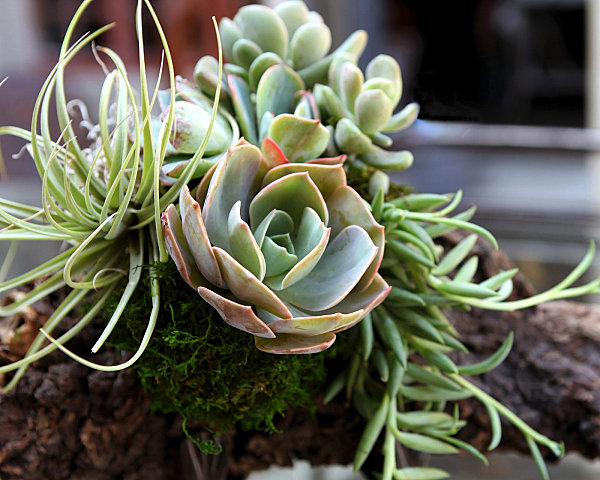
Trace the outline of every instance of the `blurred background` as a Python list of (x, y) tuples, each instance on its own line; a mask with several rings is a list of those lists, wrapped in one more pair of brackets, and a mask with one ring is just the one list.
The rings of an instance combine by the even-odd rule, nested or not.
[[(464, 206), (479, 205), (475, 221), (492, 230), (509, 256), (524, 270), (539, 290), (548, 287), (564, 276), (584, 254), (588, 240), (600, 238), (600, 0), (465, 0), (451, 2), (427, 0), (307, 0), (310, 7), (320, 12), (332, 30), (334, 47), (356, 28), (368, 30), (370, 41), (361, 62), (363, 67), (377, 53), (388, 53), (399, 60), (405, 84), (402, 105), (415, 100), (422, 106), (418, 124), (394, 137), (397, 147), (412, 149), (416, 159), (413, 168), (394, 176), (396, 181), (412, 185), (419, 191), (442, 193), (464, 190)], [(0, 78), (9, 77), (0, 90), (0, 124), (28, 127), (35, 98), (47, 74), (57, 60), (61, 39), (79, 0), (1, 0), (0, 5)], [(153, 0), (167, 36), (178, 73), (189, 77), (199, 56), (216, 53), (216, 43), (210, 17), (232, 16), (244, 2), (237, 0)], [(75, 37), (112, 21), (117, 25), (97, 42), (118, 51), (133, 73), (137, 66), (137, 47), (134, 24), (135, 0), (98, 0), (86, 11)], [(37, 174), (27, 155), (12, 159), (23, 145), (15, 139), (1, 138), (7, 180), (0, 183), (0, 196), (33, 203), (38, 202)], [(88, 48), (69, 66), (67, 82), (68, 97), (84, 100), (93, 119), (98, 92), (103, 79), (102, 71)], [(464, 471), (453, 465), (459, 478), (535, 478), (535, 473), (523, 469), (518, 462), (500, 457), (492, 462), (492, 469)], [(600, 469), (570, 459), (553, 478), (599, 479)], [(150, 70), (157, 71), (161, 54), (160, 42), (148, 17), (145, 38)], [(19, 269), (34, 265), (40, 252), (34, 248), (25, 258)], [(345, 470), (337, 478), (353, 478)], [(599, 263), (590, 274), (599, 275)], [(333, 478), (321, 473), (313, 478)]]

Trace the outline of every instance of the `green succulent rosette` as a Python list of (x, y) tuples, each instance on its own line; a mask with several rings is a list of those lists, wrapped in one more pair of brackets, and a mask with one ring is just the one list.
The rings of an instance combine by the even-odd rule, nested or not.
[[(329, 67), (333, 60), (340, 54), (347, 53), (359, 57), (366, 45), (367, 35), (365, 31), (359, 30), (350, 35), (335, 51), (329, 53), (332, 39), (330, 30), (318, 13), (308, 9), (304, 2), (296, 0), (281, 2), (273, 9), (263, 5), (248, 5), (241, 8), (232, 19), (224, 18), (219, 22), (224, 54), (230, 62), (225, 66), (225, 70), (246, 79), (252, 91), (256, 91), (261, 76), (271, 65), (286, 64), (296, 71), (309, 88), (317, 82), (326, 81)], [(215, 75), (215, 61), (210, 57), (203, 57), (197, 64), (194, 74), (196, 81), (209, 92), (214, 89)]]
[(203, 179), (198, 188), (195, 200), (187, 188), (180, 193), (179, 210), (171, 204), (162, 215), (163, 232), (168, 250), (184, 280), (215, 308), (226, 323), (254, 335), (257, 348), (270, 353), (314, 353), (326, 349), (335, 341), (336, 334), (353, 326), (385, 299), (391, 288), (377, 272), (382, 259), (385, 240), (383, 227), (376, 222), (364, 200), (347, 184), (343, 166), (344, 157), (316, 159), (303, 163), (291, 163), (271, 139), (266, 139), (261, 149), (244, 141), (233, 147)]

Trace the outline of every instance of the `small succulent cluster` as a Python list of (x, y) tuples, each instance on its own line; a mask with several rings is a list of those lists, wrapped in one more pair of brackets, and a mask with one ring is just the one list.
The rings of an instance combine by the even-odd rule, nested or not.
[[(195, 67), (193, 82), (175, 76), (168, 46), (149, 0), (139, 0), (136, 19), (140, 52), (140, 83), (136, 93), (121, 59), (111, 49), (95, 49), (113, 63), (100, 93), (98, 122), (90, 128), (91, 145), (81, 146), (72, 126), (72, 110), (64, 90), (64, 69), (76, 53), (107, 29), (103, 27), (71, 45), (72, 31), (91, 0), (84, 0), (65, 37), (59, 61), (42, 88), (34, 109), (31, 131), (3, 126), (0, 133), (25, 139), (42, 181), (42, 208), (0, 200), (0, 241), (61, 240), (68, 246), (53, 259), (16, 278), (0, 282), (0, 293), (38, 280), (36, 287), (14, 303), (0, 307), (0, 316), (6, 316), (64, 287), (69, 291), (21, 360), (0, 367), (0, 373), (18, 370), (5, 390), (12, 389), (29, 364), (58, 348), (93, 369), (117, 370), (135, 363), (149, 343), (161, 305), (161, 285), (156, 276), (157, 264), (172, 258), (183, 279), (199, 296), (193, 300), (211, 305), (226, 323), (254, 336), (257, 349), (272, 353), (316, 353), (332, 345), (337, 333), (355, 326), (346, 351), (347, 367), (329, 382), (326, 401), (343, 392), (359, 413), (369, 419), (356, 456), (355, 469), (361, 468), (380, 435), (384, 435), (382, 479), (443, 479), (446, 473), (432, 468), (397, 468), (397, 445), (428, 453), (455, 453), (462, 449), (486, 461), (478, 451), (453, 435), (463, 426), (457, 407), (449, 414), (447, 404), (472, 395), (483, 401), (491, 417), (494, 449), (501, 437), (500, 415), (522, 430), (544, 478), (548, 478), (537, 445), (544, 445), (560, 456), (563, 447), (531, 429), (514, 414), (463, 377), (493, 369), (509, 353), (512, 337), (486, 362), (465, 366), (455, 365), (448, 353), (465, 349), (443, 310), (473, 306), (501, 310), (524, 308), (549, 300), (599, 292), (600, 280), (572, 287), (592, 262), (594, 246), (573, 272), (554, 288), (526, 300), (509, 301), (515, 270), (505, 271), (476, 284), (477, 257), (471, 254), (478, 236), (496, 244), (490, 233), (470, 221), (473, 209), (454, 215), (462, 195), (390, 194), (390, 179), (383, 170), (408, 168), (413, 160), (411, 152), (389, 150), (393, 142), (389, 134), (409, 127), (417, 117), (419, 107), (412, 102), (396, 112), (403, 95), (399, 64), (386, 54), (373, 57), (363, 73), (357, 65), (368, 38), (358, 30), (330, 54), (331, 34), (321, 17), (299, 0), (285, 1), (273, 9), (258, 5), (244, 6), (233, 19), (221, 20), (222, 47), (230, 63), (204, 56)], [(137, 352), (126, 363), (111, 366), (97, 365), (70, 352), (64, 344), (93, 320), (114, 294), (119, 299), (93, 350), (101, 347), (140, 288), (142, 269), (149, 264), (151, 306), (146, 307), (148, 321)], [(142, 5), (150, 11), (163, 42), (170, 88), (148, 92), (143, 46)], [(85, 302), (92, 306), (57, 340), (49, 336), (55, 328)], [(473, 232), (446, 253), (437, 238), (456, 228)], [(55, 95), (61, 136), (50, 137), (50, 101)], [(347, 184), (352, 171), (370, 203)]]

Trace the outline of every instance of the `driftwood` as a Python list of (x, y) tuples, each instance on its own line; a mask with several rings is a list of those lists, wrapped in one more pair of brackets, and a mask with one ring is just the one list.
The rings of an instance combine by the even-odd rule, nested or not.
[[(221, 439), (226, 451), (217, 459), (197, 458), (181, 431), (180, 421), (176, 417), (154, 414), (150, 410), (150, 402), (133, 372), (101, 373), (88, 370), (57, 353), (50, 356), (29, 369), (13, 394), (0, 397), (0, 475), (1, 479), (68, 479), (107, 480), (111, 479), (240, 478), (252, 471), (275, 465), (288, 465), (293, 457), (306, 459), (315, 464), (350, 463), (364, 423), (353, 410), (341, 402), (319, 407), (315, 416), (303, 410), (292, 410), (278, 424), (282, 433), (271, 435), (259, 433), (233, 433)], [(452, 318), (472, 354), (463, 361), (473, 362), (492, 353), (512, 329), (516, 339), (511, 355), (497, 370), (472, 380), (516, 412), (533, 427), (554, 439), (564, 440), (567, 449), (593, 459), (600, 454), (600, 307), (561, 301), (515, 313), (484, 312), (477, 310), (452, 313)], [(461, 416), (470, 422), (460, 435), (484, 451), (490, 438), (486, 409), (473, 400), (461, 401)], [(483, 273), (491, 274), (508, 265), (506, 258), (480, 243), (478, 252), (484, 260)], [(518, 431), (505, 425), (501, 448), (522, 451), (527, 448)], [(203, 477), (194, 472), (198, 462), (211, 462), (224, 473)], [(530, 295), (531, 289), (521, 276), (516, 283), (517, 296)], [(115, 354), (105, 353), (104, 362), (116, 362)], [(80, 351), (92, 340), (81, 337)]]

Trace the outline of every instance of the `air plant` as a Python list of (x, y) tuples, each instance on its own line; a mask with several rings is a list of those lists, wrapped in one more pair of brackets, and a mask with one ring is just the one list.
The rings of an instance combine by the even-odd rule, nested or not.
[[(0, 284), (0, 293), (39, 279), (39, 284), (22, 298), (0, 308), (0, 315), (7, 316), (64, 287), (68, 292), (22, 359), (0, 368), (0, 372), (18, 370), (5, 390), (13, 388), (29, 364), (58, 348), (84, 364), (102, 370), (125, 369), (141, 357), (154, 328), (160, 303), (159, 281), (150, 274), (152, 304), (145, 333), (137, 351), (127, 362), (111, 366), (97, 365), (72, 353), (63, 345), (89, 323), (116, 293), (121, 298), (91, 351), (100, 349), (140, 286), (142, 267), (173, 259), (183, 279), (232, 326), (253, 334), (257, 348), (270, 353), (313, 353), (329, 347), (338, 332), (354, 326), (347, 368), (329, 381), (326, 402), (342, 392), (368, 422), (356, 454), (355, 469), (360, 468), (383, 433), (383, 479), (443, 479), (446, 473), (432, 468), (397, 468), (396, 445), (430, 453), (450, 454), (462, 449), (485, 461), (480, 452), (454, 436), (463, 425), (457, 407), (447, 410), (447, 404), (473, 395), (487, 406), (493, 431), (491, 450), (501, 439), (500, 415), (523, 432), (544, 479), (548, 477), (537, 444), (545, 445), (559, 457), (564, 447), (538, 433), (463, 376), (482, 373), (498, 365), (510, 351), (512, 335), (488, 361), (473, 365), (455, 365), (448, 353), (466, 350), (443, 310), (473, 307), (509, 311), (560, 298), (599, 292), (600, 278), (579, 287), (572, 286), (590, 266), (594, 253), (593, 243), (581, 263), (557, 286), (525, 300), (509, 301), (515, 269), (475, 283), (478, 258), (470, 254), (479, 236), (497, 245), (491, 233), (471, 222), (474, 208), (454, 215), (462, 195), (399, 194), (382, 169), (405, 169), (413, 162), (410, 152), (392, 152), (389, 133), (408, 127), (418, 115), (418, 106), (411, 103), (394, 114), (402, 95), (400, 68), (393, 58), (381, 54), (370, 61), (364, 74), (356, 65), (366, 43), (366, 32), (356, 32), (330, 54), (331, 33), (320, 17), (299, 1), (286, 1), (274, 8), (247, 5), (231, 20), (221, 21), (222, 46), (230, 62), (223, 67), (222, 58), (202, 57), (194, 72), (195, 84), (175, 77), (167, 42), (149, 0), (138, 1), (136, 23), (139, 46), (140, 84), (136, 93), (116, 52), (98, 46), (94, 51), (112, 61), (100, 94), (98, 124), (91, 129), (92, 145), (83, 148), (75, 135), (64, 88), (64, 71), (73, 56), (111, 26), (103, 27), (71, 44), (74, 27), (91, 0), (84, 0), (66, 32), (58, 63), (45, 82), (33, 110), (31, 131), (3, 126), (0, 133), (24, 138), (42, 181), (42, 209), (0, 199), (0, 241), (57, 240), (67, 245), (65, 251), (31, 271)], [(141, 15), (144, 3), (153, 18), (165, 51), (169, 89), (149, 91), (146, 76)], [(52, 331), (69, 314), (78, 310), (84, 300), (91, 304), (77, 323), (59, 338), (51, 338)], [(447, 253), (436, 239), (456, 228), (473, 232)], [(51, 97), (55, 96), (61, 136), (51, 138), (49, 112)], [(368, 195), (370, 203), (347, 185), (350, 172)]]
[[(98, 351), (110, 334), (139, 285), (143, 266), (168, 259), (160, 222), (160, 213), (178, 198), (181, 190), (203, 164), (203, 155), (210, 144), (218, 106), (219, 88), (203, 128), (206, 135), (197, 146), (191, 159), (168, 186), (161, 185), (162, 167), (176, 128), (177, 107), (173, 66), (165, 36), (149, 1), (138, 1), (136, 23), (139, 48), (140, 84), (137, 92), (130, 83), (124, 63), (114, 51), (99, 46), (93, 49), (97, 56), (104, 55), (115, 67), (111, 70), (99, 59), (107, 74), (98, 99), (98, 124), (90, 130), (91, 145), (84, 147), (76, 136), (64, 88), (65, 69), (76, 54), (112, 26), (105, 26), (70, 44), (76, 24), (91, 0), (85, 0), (76, 12), (65, 35), (58, 62), (47, 78), (35, 103), (30, 131), (15, 127), (1, 127), (0, 133), (24, 139), (42, 182), (42, 208), (0, 200), (0, 241), (62, 241), (66, 249), (33, 270), (0, 284), (0, 293), (34, 281), (39, 282), (30, 292), (8, 305), (0, 307), (0, 315), (7, 316), (62, 288), (69, 288), (69, 293), (52, 314), (22, 360), (0, 367), (0, 371), (18, 370), (4, 391), (12, 389), (29, 364), (59, 347), (73, 356), (63, 345), (96, 317), (112, 294), (119, 293), (120, 301), (91, 351)], [(153, 18), (164, 49), (170, 88), (169, 102), (176, 107), (166, 110), (156, 132), (152, 111), (159, 92), (148, 90), (143, 43), (142, 8), (144, 4)], [(151, 279), (152, 308), (148, 315), (148, 324), (138, 349), (128, 361), (113, 366), (98, 365), (77, 357), (84, 364), (102, 370), (118, 370), (132, 365), (142, 354), (150, 339), (155, 323), (160, 301), (159, 282)], [(77, 310), (84, 300), (93, 304), (72, 328), (43, 348), (44, 340), (67, 315)], [(49, 108), (54, 94), (61, 135), (55, 139), (51, 138)], [(121, 292), (116, 290), (125, 277), (127, 281)]]

